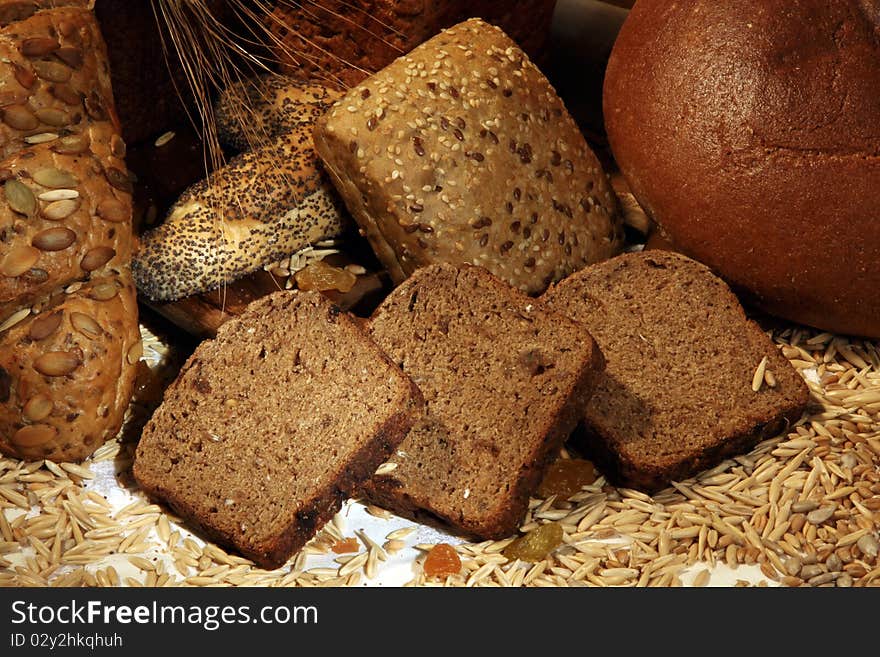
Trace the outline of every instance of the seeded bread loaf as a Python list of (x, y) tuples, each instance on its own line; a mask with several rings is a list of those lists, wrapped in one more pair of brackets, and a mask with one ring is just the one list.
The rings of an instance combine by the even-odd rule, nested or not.
[(0, 176), (3, 188), (0, 212), (0, 453), (28, 459), (81, 460), (118, 431), (130, 399), (140, 346), (136, 305), (129, 267), (132, 246), (131, 225), (131, 184), (124, 161), (126, 147), (119, 135), (104, 45), (94, 18), (84, 2), (4, 2), (0, 8), (0, 87), (4, 98), (0, 131)]
[(465, 535), (501, 539), (516, 531), (547, 464), (578, 422), (603, 359), (590, 334), (580, 325), (546, 309), (541, 303), (517, 291), (479, 267), (438, 264), (421, 269), (389, 295), (370, 319), (369, 333), (420, 387), (427, 401), (426, 412), (389, 461), (397, 466), (390, 472), (372, 478), (364, 493), (373, 502), (400, 514), (418, 519), (438, 518)]
[(470, 17), (480, 17), (492, 24), (499, 26), (522, 46), (531, 57), (541, 60), (545, 57), (556, 0), (448, 0), (429, 2), (422, 0), (311, 0), (306, 3), (279, 2), (269, 20), (270, 30), (278, 40), (274, 50), (284, 72), (294, 77), (322, 80), (341, 89), (357, 84), (440, 31)]
[[(140, 291), (153, 301), (174, 300), (216, 289), (319, 241), (340, 236), (350, 225), (342, 203), (320, 166), (312, 144), (313, 117), (319, 107), (328, 105), (336, 97), (325, 90), (297, 86), (295, 108), (284, 115), (286, 129), (279, 124), (280, 135), (266, 145), (243, 153), (185, 191), (161, 225), (144, 235), (133, 263), (135, 280)], [(232, 141), (244, 140), (244, 134), (233, 113), (225, 112), (223, 123)]]
[[(585, 450), (614, 484), (654, 491), (673, 481), (685, 479), (782, 431), (801, 416), (810, 395), (805, 382), (756, 323), (748, 319), (734, 294), (708, 268), (679, 254), (655, 251), (624, 255), (587, 268), (555, 286), (541, 297), (549, 307), (583, 323), (594, 336), (607, 362), (584, 414)], [(760, 366), (770, 373), (769, 383), (755, 374)]]
[(90, 7), (95, 0), (1, 0), (0, 5), (0, 28), (25, 20), (33, 16), (41, 10), (65, 7)]
[[(103, 175), (102, 162), (92, 151), (88, 133), (28, 147), (1, 162), (5, 203), (0, 204), (0, 240), (6, 247), (0, 256), (0, 319), (5, 319), (20, 307), (32, 305), (53, 290), (104, 268), (122, 269), (131, 259), (130, 208), (129, 182), (122, 160), (114, 157), (111, 165), (119, 184), (115, 189), (109, 177)], [(78, 153), (68, 155), (65, 144), (73, 144)]]
[(93, 279), (71, 293), (59, 292), (38, 315), (31, 314), (0, 334), (0, 409), (0, 452), (30, 460), (77, 461), (85, 458), (106, 441), (115, 437), (121, 427), (129, 402), (142, 346), (137, 322), (129, 318), (137, 316), (136, 293), (132, 282), (117, 275)]
[(621, 248), (622, 230), (617, 204), (603, 169), (546, 78), (502, 31), (475, 18), (446, 30), (351, 90), (316, 124), (315, 147), (351, 213), (394, 280), (398, 283), (419, 267), (436, 262), (469, 263), (482, 266), (526, 293), (541, 293), (547, 286), (586, 265), (614, 255)]
[(243, 315), (222, 325), (215, 338), (199, 345), (143, 431), (134, 462), (134, 476), (149, 494), (164, 500), (213, 539), (234, 548), (268, 569), (281, 565), (330, 519), (353, 489), (368, 479), (405, 436), (423, 402), (417, 388), (346, 314), (316, 292), (280, 292), (256, 301)]

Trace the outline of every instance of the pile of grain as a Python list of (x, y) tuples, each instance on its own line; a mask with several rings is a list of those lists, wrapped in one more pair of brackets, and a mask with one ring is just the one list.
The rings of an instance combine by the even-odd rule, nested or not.
[[(783, 435), (759, 444), (752, 452), (727, 461), (693, 479), (678, 483), (654, 496), (608, 486), (601, 478), (568, 501), (534, 499), (521, 529), (528, 530), (548, 521), (561, 523), (565, 544), (539, 563), (508, 562), (501, 551), (512, 540), (456, 544), (463, 565), (461, 573), (441, 581), (426, 580), (420, 566), (430, 545), (413, 543), (417, 527), (393, 522), (385, 511), (368, 509), (395, 529), (382, 535), (348, 530), (342, 513), (288, 563), (276, 571), (259, 570), (248, 561), (190, 536), (166, 510), (145, 500), (129, 476), (132, 440), (107, 443), (83, 466), (0, 459), (0, 586), (142, 585), (289, 586), (342, 586), (368, 583), (399, 555), (412, 552), (410, 585), (491, 586), (660, 586), (697, 585), (880, 586), (880, 345), (797, 329), (771, 332), (782, 352), (804, 376), (813, 392), (809, 415)], [(92, 478), (113, 463), (120, 492), (134, 500), (120, 508), (95, 491)], [(354, 551), (336, 556), (331, 550), (347, 537)]]

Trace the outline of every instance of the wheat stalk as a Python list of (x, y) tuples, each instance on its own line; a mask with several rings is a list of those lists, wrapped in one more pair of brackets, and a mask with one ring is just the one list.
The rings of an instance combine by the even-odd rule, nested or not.
[[(321, 71), (320, 61), (336, 60), (345, 67), (371, 74), (302, 35), (296, 37), (307, 48), (297, 49), (276, 34), (275, 29), (283, 26), (283, 15), (296, 11), (317, 22), (321, 15), (318, 10), (355, 30), (364, 32), (398, 52), (398, 48), (381, 34), (403, 35), (373, 15), (370, 19), (373, 29), (359, 24), (351, 16), (368, 14), (365, 10), (344, 0), (333, 3), (319, 0), (225, 0), (224, 7), (234, 19), (237, 30), (224, 23), (214, 9), (218, 5), (207, 0), (156, 0), (153, 4), (157, 21), (166, 29), (160, 29), (164, 55), (167, 62), (177, 61), (184, 75), (190, 94), (184, 94), (182, 89), (176, 90), (181, 97), (191, 97), (194, 101), (193, 111), (187, 106), (190, 120), (205, 140), (206, 164), (213, 169), (223, 164), (223, 152), (218, 141), (212, 99), (218, 90), (232, 90), (231, 98), (236, 118), (252, 146), (264, 145), (266, 138), (249, 118), (252, 114), (249, 98), (243, 93), (244, 87), (241, 82), (262, 73), (273, 74), (280, 60), (296, 63), (308, 63)], [(324, 70), (319, 81), (338, 88), (347, 86), (336, 76)], [(335, 11), (334, 6), (344, 8), (345, 12)]]

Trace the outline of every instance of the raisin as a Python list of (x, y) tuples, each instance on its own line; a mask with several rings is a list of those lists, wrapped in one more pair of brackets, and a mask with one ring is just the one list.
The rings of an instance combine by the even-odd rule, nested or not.
[(512, 561), (518, 559), (525, 562), (538, 562), (542, 560), (563, 543), (563, 533), (562, 526), (558, 523), (547, 523), (530, 531), (504, 548), (502, 554)]
[(357, 279), (356, 275), (346, 270), (338, 268), (321, 261), (316, 261), (296, 273), (295, 278), (298, 288), (302, 290), (314, 290), (318, 291), (337, 290), (344, 293), (351, 290)]
[(583, 459), (559, 459), (549, 466), (537, 491), (539, 496), (546, 498), (556, 495), (558, 499), (564, 500), (580, 492), (583, 486), (592, 484), (596, 479), (595, 469), (591, 462)]
[(458, 554), (453, 547), (445, 543), (441, 543), (432, 547), (428, 554), (424, 564), (424, 572), (427, 577), (443, 578), (452, 575), (458, 574), (461, 569), (461, 561)]
[(360, 547), (356, 538), (345, 538), (336, 541), (331, 548), (334, 553), (339, 554), (358, 552)]

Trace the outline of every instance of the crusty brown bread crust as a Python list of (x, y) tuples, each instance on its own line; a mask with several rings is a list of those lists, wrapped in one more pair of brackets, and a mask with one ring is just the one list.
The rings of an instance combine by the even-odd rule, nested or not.
[(606, 125), (614, 156), (640, 203), (663, 228), (678, 249), (710, 266), (749, 300), (771, 314), (831, 331), (877, 337), (880, 331), (880, 163), (880, 3), (876, 0), (807, 1), (747, 0), (741, 2), (640, 0), (631, 12), (617, 40), (606, 72), (604, 101)]
[(165, 501), (213, 540), (237, 550), (267, 569), (280, 566), (328, 521), (354, 489), (368, 479), (406, 435), (423, 403), (420, 391), (376, 345), (353, 318), (316, 292), (279, 292), (253, 302), (243, 314), (221, 326), (215, 339), (200, 343), (144, 429), (137, 449), (132, 472), (144, 491)]
[(441, 2), (420, 0), (311, 0), (304, 3), (279, 3), (269, 21), (270, 30), (280, 41), (274, 49), (284, 72), (291, 76), (322, 81), (343, 88), (355, 85), (439, 32), (467, 18), (477, 16), (504, 29), (533, 59), (544, 60), (556, 0), (445, 0)]
[(373, 315), (368, 326), (374, 339), (417, 382), (427, 401), (426, 412), (389, 461), (397, 467), (385, 474), (374, 476), (365, 487), (365, 496), (373, 502), (409, 518), (437, 520), (466, 536), (497, 540), (515, 533), (548, 464), (579, 420), (604, 360), (587, 330), (512, 288), (480, 267), (438, 264), (420, 270), (388, 296)]
[(399, 283), (419, 267), (439, 262), (479, 265), (522, 291), (537, 295), (549, 285), (588, 264), (617, 254), (622, 246), (622, 225), (617, 202), (604, 170), (548, 80), (505, 33), (482, 21), (474, 18), (442, 32), (348, 92), (316, 123), (315, 147), (347, 207), (394, 281)]
[[(607, 362), (584, 413), (585, 436), (579, 443), (612, 483), (655, 492), (672, 481), (685, 479), (784, 430), (801, 416), (810, 396), (805, 382), (756, 323), (748, 319), (738, 301), (726, 284), (703, 265), (675, 252), (651, 251), (624, 255), (590, 267), (557, 284), (541, 297), (549, 307), (585, 324), (597, 341)], [(775, 380), (772, 387), (762, 381), (759, 390), (752, 389), (756, 371), (764, 358)]]

